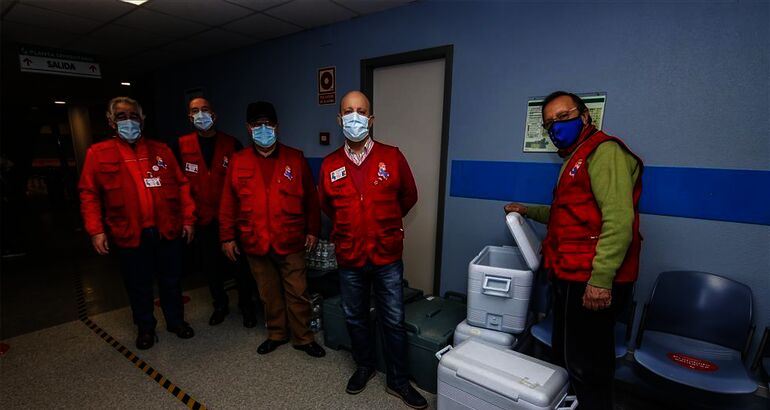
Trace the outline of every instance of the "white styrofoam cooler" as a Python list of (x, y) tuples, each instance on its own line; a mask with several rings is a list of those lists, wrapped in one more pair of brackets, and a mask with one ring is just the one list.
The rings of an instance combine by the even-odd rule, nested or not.
[(454, 348), (449, 346), (435, 355), (439, 358), (438, 373), (437, 405), (439, 410), (502, 410), (525, 409), (530, 410), (553, 409), (576, 409), (577, 401), (571, 396), (567, 396), (568, 386), (568, 376), (565, 369), (516, 352), (489, 344), (476, 338), (472, 338)]
[(468, 324), (466, 319), (457, 326), (454, 333), (453, 343), (455, 346), (472, 337), (478, 338), (485, 341), (500, 347), (508, 349), (512, 349), (516, 341), (516, 337), (510, 334), (489, 329), (477, 327)]
[(487, 246), (469, 263), (468, 287), (467, 322), (472, 325), (514, 334), (521, 333), (526, 327), (527, 314), (534, 275), (540, 264), (540, 252), (541, 242), (525, 218), (517, 213), (509, 213), (506, 217), (506, 222), (518, 247), (504, 246)]

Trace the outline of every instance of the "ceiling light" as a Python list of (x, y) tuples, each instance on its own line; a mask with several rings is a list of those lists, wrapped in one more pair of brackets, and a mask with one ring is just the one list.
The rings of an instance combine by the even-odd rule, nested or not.
[(129, 82), (121, 82), (120, 84), (123, 86), (131, 86), (131, 83)]
[(135, 5), (135, 6), (139, 6), (149, 0), (119, 0), (121, 1)]
[(54, 104), (63, 105), (67, 104), (66, 103), (66, 101), (60, 100), (56, 100), (55, 99)]

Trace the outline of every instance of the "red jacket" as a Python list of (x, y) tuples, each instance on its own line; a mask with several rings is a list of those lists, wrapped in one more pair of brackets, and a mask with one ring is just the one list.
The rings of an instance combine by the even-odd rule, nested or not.
[(602, 214), (592, 192), (587, 158), (602, 142), (614, 141), (634, 156), (639, 163), (640, 173), (633, 190), (634, 217), (632, 239), (624, 260), (616, 273), (615, 282), (634, 282), (638, 275), (641, 244), (641, 237), (639, 231), (639, 210), (638, 205), (642, 188), (641, 176), (642, 162), (620, 139), (597, 131), (582, 142), (577, 148), (565, 167), (554, 192), (554, 198), (550, 211), (547, 235), (543, 243), (542, 251), (546, 268), (552, 270), (559, 279), (584, 282), (589, 280), (593, 269), (592, 265), (602, 226)]
[(225, 242), (235, 239), (237, 230), (244, 252), (254, 255), (266, 255), (272, 248), (279, 256), (303, 251), (307, 234), (317, 236), (320, 228), (320, 211), (318, 205), (317, 193), (306, 161), (302, 152), (278, 143), (277, 150), (277, 159), (269, 186), (265, 186), (265, 181), (258, 161), (263, 160), (253, 148), (246, 148), (234, 154), (228, 170), (221, 200), (219, 216), (220, 226), (220, 239)]
[[(111, 239), (119, 247), (139, 247), (144, 215), (142, 209), (149, 205), (154, 215), (155, 226), (164, 239), (175, 239), (182, 234), (182, 225), (191, 225), (195, 223), (194, 211), (195, 206), (190, 195), (189, 184), (180, 170), (170, 149), (164, 143), (141, 138), (134, 144), (137, 154), (146, 152), (146, 157), (139, 158), (136, 171), (143, 175), (134, 175), (121, 153), (121, 149), (131, 149), (126, 142), (117, 137), (94, 144), (88, 149), (79, 184), (82, 217), (84, 218), (86, 230), (91, 236), (105, 232), (104, 223)], [(139, 193), (136, 181), (151, 175), (154, 178), (158, 178), (160, 186), (150, 188), (142, 186), (145, 191)]]
[(235, 138), (229, 135), (220, 132), (213, 138), (216, 138), (214, 154), (211, 163), (211, 170), (207, 165), (200, 150), (197, 131), (179, 138), (180, 166), (184, 172), (186, 177), (190, 182), (191, 194), (196, 206), (197, 225), (208, 225), (218, 217), (219, 204), (229, 161), (236, 149)]
[[(319, 177), (320, 193), (322, 208), (333, 221), (332, 240), (335, 244), (338, 264), (343, 267), (363, 267), (368, 260), (373, 264), (381, 266), (398, 261), (402, 256), (404, 233), (402, 219), (417, 201), (417, 191), (413, 177), (406, 160), (398, 148), (375, 142), (371, 151), (359, 168), (346, 155), (343, 147), (328, 155), (323, 161)], [(356, 172), (360, 172), (362, 187), (356, 185)]]

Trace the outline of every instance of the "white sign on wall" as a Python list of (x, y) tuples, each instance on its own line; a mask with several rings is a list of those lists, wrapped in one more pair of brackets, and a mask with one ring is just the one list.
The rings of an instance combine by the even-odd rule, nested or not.
[(35, 47), (21, 46), (19, 49), (19, 55), (20, 71), (25, 72), (93, 78), (101, 78), (100, 66), (93, 58), (86, 56), (63, 51)]
[[(542, 126), (542, 105), (544, 98), (530, 98), (527, 105), (526, 122), (523, 152), (557, 152), (558, 150), (552, 143), (547, 132)], [(606, 98), (606, 94), (591, 94), (589, 95), (579, 95), (588, 109), (592, 119), (592, 123), (601, 131), (603, 120), (603, 115)]]

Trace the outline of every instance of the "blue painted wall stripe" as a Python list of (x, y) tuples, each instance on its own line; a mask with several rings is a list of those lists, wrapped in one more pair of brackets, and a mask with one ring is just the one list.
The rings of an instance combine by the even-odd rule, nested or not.
[[(770, 225), (770, 171), (665, 167), (647, 166), (643, 175), (643, 193), (640, 205), (641, 213), (756, 224)], [(453, 160), (451, 170), (450, 196), (459, 197), (549, 204), (552, 198), (552, 190), (558, 176), (560, 164), (541, 163)]]

